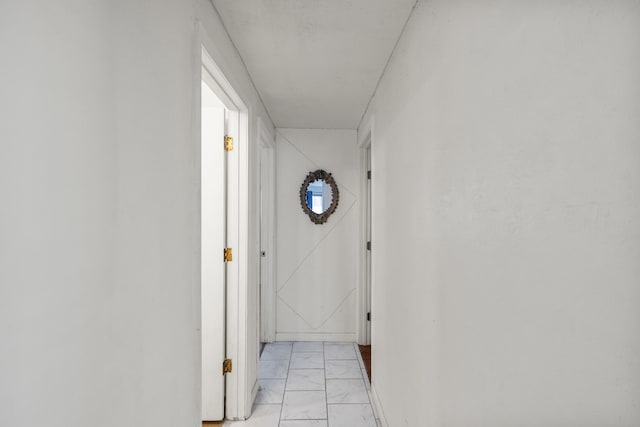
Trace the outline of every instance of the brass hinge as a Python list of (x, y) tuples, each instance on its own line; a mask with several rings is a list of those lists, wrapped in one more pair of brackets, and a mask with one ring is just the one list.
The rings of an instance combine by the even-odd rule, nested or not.
[(225, 151), (232, 151), (233, 149), (233, 139), (231, 136), (225, 135), (224, 140), (224, 147)]
[(233, 258), (232, 248), (224, 248), (224, 262), (231, 262)]
[(223, 375), (227, 373), (231, 373), (232, 371), (232, 360), (230, 359), (225, 359), (223, 362)]
[(368, 170), (367, 173), (367, 179), (370, 180), (371, 180), (371, 170)]

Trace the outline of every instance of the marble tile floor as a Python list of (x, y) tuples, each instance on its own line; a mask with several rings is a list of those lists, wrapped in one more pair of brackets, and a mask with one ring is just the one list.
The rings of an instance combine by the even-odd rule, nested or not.
[(251, 417), (245, 421), (226, 421), (222, 426), (229, 427), (379, 427), (379, 421), (375, 417), (371, 401), (369, 382), (363, 361), (355, 343), (322, 342), (278, 342), (265, 345), (259, 364), (259, 390)]

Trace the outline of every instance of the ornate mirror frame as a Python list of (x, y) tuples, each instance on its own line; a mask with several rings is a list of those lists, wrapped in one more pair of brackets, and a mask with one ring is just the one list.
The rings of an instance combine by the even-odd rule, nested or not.
[[(338, 206), (339, 200), (339, 193), (337, 184), (331, 174), (323, 170), (320, 169), (315, 171), (309, 172), (309, 173), (303, 182), (300, 188), (300, 201), (303, 211), (309, 216), (310, 220), (316, 224), (321, 224), (325, 223)], [(308, 185), (317, 180), (323, 180), (331, 187), (332, 193), (332, 202), (328, 209), (323, 214), (318, 214), (312, 211), (307, 204), (306, 193)]]

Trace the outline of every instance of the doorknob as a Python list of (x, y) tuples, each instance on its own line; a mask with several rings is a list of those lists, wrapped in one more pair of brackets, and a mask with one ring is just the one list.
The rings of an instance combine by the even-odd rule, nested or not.
[(266, 252), (265, 251), (261, 251), (261, 257), (266, 257)]

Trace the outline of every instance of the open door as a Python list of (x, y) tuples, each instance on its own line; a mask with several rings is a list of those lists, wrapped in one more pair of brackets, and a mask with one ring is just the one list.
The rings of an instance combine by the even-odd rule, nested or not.
[(201, 345), (202, 421), (243, 420), (250, 416), (253, 401), (258, 389), (257, 377), (258, 355), (258, 322), (252, 309), (257, 306), (258, 285), (249, 286), (249, 259), (257, 263), (258, 252), (249, 253), (247, 242), (251, 241), (249, 231), (249, 193), (249, 155), (252, 150), (249, 140), (249, 113), (247, 107), (207, 51), (206, 46), (215, 46), (200, 26), (196, 42), (200, 49), (198, 86), (202, 112), (198, 125), (201, 129), (200, 148), (201, 188)]
[(224, 255), (227, 237), (227, 184), (226, 157), (223, 143), (225, 134), (225, 107), (203, 79), (201, 97), (202, 112), (201, 119), (201, 322), (202, 346), (202, 421), (216, 421), (224, 419), (225, 378), (223, 372), (223, 365), (225, 358), (225, 331), (226, 269)]
[(366, 243), (365, 266), (365, 292), (366, 296), (365, 305), (366, 314), (365, 333), (365, 345), (360, 347), (362, 357), (370, 383), (372, 379), (371, 358), (372, 350), (371, 327), (371, 311), (372, 303), (371, 299), (372, 291), (372, 196), (371, 178), (372, 179), (371, 147), (370, 142), (366, 149), (366, 166), (367, 174), (365, 198), (366, 198), (365, 216), (364, 220)]
[(259, 128), (260, 170), (260, 179), (259, 183), (260, 193), (260, 244), (261, 252), (260, 275), (260, 341), (269, 343), (275, 341), (276, 329), (275, 262), (275, 227), (276, 223), (275, 214), (275, 138), (267, 129), (261, 119)]
[(370, 143), (366, 150), (366, 157), (367, 175), (365, 201), (366, 205), (365, 212), (365, 234), (366, 242), (365, 265), (365, 283), (366, 301), (365, 306), (366, 310), (365, 343), (371, 345), (371, 287), (372, 265), (371, 256), (372, 242), (371, 224), (372, 220), (372, 205), (371, 182), (372, 175), (371, 170), (371, 147)]
[(359, 162), (361, 203), (360, 208), (360, 237), (361, 245), (359, 250), (360, 256), (359, 263), (360, 270), (358, 300), (358, 314), (357, 318), (358, 332), (358, 342), (363, 361), (368, 375), (371, 381), (372, 320), (375, 313), (371, 313), (373, 280), (372, 271), (373, 260), (372, 249), (376, 246), (373, 241), (372, 200), (372, 180), (374, 176), (372, 169), (372, 121), (370, 120), (364, 127), (364, 133), (359, 139)]

